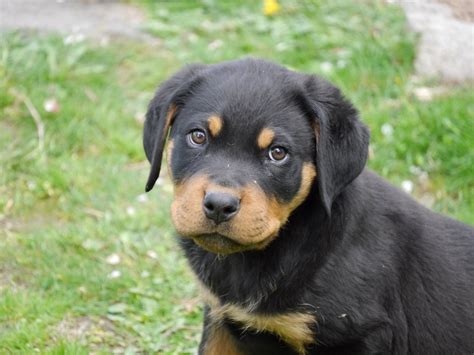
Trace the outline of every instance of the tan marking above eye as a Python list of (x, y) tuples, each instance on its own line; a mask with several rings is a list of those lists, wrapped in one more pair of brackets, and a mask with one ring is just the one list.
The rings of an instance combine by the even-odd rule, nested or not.
[(216, 115), (213, 115), (208, 118), (208, 120), (209, 130), (212, 136), (212, 137), (216, 137), (220, 132), (222, 128), (223, 124), (222, 118)]
[(268, 148), (272, 142), (275, 136), (275, 133), (272, 129), (268, 128), (263, 128), (259, 135), (257, 139), (257, 143), (259, 148), (264, 149)]

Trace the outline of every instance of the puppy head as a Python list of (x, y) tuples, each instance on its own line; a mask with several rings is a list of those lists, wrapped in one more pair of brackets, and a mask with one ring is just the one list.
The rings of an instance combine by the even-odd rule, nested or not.
[(361, 173), (366, 161), (369, 135), (367, 130), (358, 119), (356, 111), (331, 84), (315, 77), (292, 72), (274, 64), (259, 60), (248, 59), (214, 65), (186, 67), (161, 86), (150, 104), (145, 124), (144, 135), (145, 152), (152, 165), (146, 189), (150, 190), (158, 177), (166, 138), (170, 129), (168, 154), (169, 167), (175, 188), (175, 197), (172, 206), (172, 219), (177, 231), (182, 237), (191, 238), (199, 245), (209, 251), (222, 254), (265, 248), (278, 234), (292, 212), (309, 196), (313, 184), (317, 183), (321, 203), (330, 216), (332, 202), (351, 181)]

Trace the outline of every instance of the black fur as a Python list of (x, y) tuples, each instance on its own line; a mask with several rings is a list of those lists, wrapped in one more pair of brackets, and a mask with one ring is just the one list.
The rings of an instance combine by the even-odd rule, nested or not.
[[(254, 179), (265, 192), (287, 202), (294, 196), (300, 184), (299, 173), (304, 162), (315, 161), (317, 177), (308, 197), (292, 214), (276, 239), (265, 250), (241, 252), (220, 257), (197, 246), (191, 238), (179, 240), (195, 274), (221, 301), (252, 307), (254, 312), (267, 314), (300, 311), (314, 313), (318, 322), (314, 326), (316, 344), (306, 350), (311, 354), (472, 354), (474, 350), (474, 228), (428, 210), (369, 170), (365, 169), (369, 136), (368, 131), (358, 118), (357, 112), (334, 86), (316, 77), (292, 72), (266, 61), (248, 59), (215, 65), (190, 67), (177, 74), (162, 86), (151, 103), (145, 126), (144, 143), (146, 153), (153, 166), (147, 186), (148, 191), (158, 176), (165, 136), (163, 119), (172, 103), (179, 108), (171, 134), (175, 144), (172, 163), (173, 177), (178, 181), (204, 171), (222, 184), (239, 186)], [(242, 352), (249, 354), (292, 354), (292, 349), (271, 334), (243, 332), (239, 324), (228, 322), (226, 326), (234, 336)], [(269, 125), (279, 129), (283, 141), (291, 147), (291, 160), (284, 168), (271, 165), (251, 145), (260, 129)], [(205, 117), (215, 111), (225, 118), (224, 131), (218, 140), (201, 151), (187, 149), (183, 137)], [(205, 325), (201, 352), (208, 336)]]

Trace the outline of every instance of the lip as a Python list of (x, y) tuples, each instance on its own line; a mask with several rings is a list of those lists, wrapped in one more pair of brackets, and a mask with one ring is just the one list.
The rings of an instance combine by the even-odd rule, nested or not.
[(229, 254), (235, 252), (241, 251), (249, 248), (229, 238), (224, 236), (217, 233), (212, 233), (210, 234), (205, 234), (194, 237), (193, 236), (193, 240), (200, 246), (205, 249), (214, 253), (221, 254)]
[(251, 245), (244, 245), (233, 240), (232, 239), (217, 233), (211, 233), (192, 237), (195, 243), (201, 247), (211, 252), (218, 254), (230, 254), (247, 250), (252, 249), (258, 249), (260, 243), (255, 244)]

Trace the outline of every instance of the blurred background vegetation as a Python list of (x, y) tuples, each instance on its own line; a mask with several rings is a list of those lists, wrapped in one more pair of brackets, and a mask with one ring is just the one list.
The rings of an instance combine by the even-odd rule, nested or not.
[(468, 86), (441, 86), (436, 80), (416, 77), (413, 70), (416, 36), (408, 31), (403, 13), (397, 6), (374, 0), (280, 1), (279, 8), (265, 8), (260, 0), (220, 1), (215, 0), (163, 2), (134, 0), (130, 2), (142, 8), (148, 16), (142, 27), (155, 41), (119, 39), (106, 43), (48, 34), (2, 33), (0, 39), (0, 353), (33, 353), (71, 354), (95, 352), (183, 354), (194, 353), (199, 339), (202, 308), (185, 261), (175, 243), (168, 208), (171, 198), (171, 187), (166, 177), (160, 178), (160, 186), (147, 196), (143, 194), (148, 168), (141, 145), (143, 117), (148, 101), (159, 83), (185, 64), (195, 62), (213, 63), (252, 55), (269, 59), (294, 69), (319, 74), (334, 82), (359, 109), (372, 134), (369, 166), (433, 209), (472, 224), (474, 220), (473, 90)]

